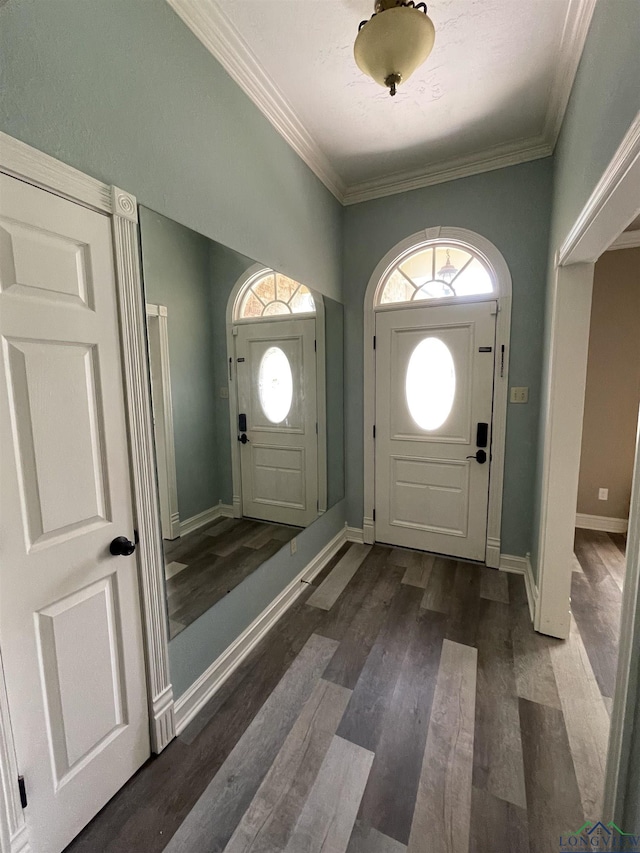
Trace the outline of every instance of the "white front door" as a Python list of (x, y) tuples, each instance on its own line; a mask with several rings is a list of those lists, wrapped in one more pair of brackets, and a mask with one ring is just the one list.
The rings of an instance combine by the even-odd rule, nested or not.
[(377, 541), (484, 562), (485, 557), (491, 439), (496, 301), (445, 306), (415, 307), (376, 314), (376, 503), (375, 528)]
[(244, 516), (305, 527), (318, 516), (318, 451), (315, 336), (315, 318), (250, 323), (237, 326), (236, 357), (238, 384), (238, 436), (241, 441), (242, 506)]
[(109, 543), (120, 534), (133, 540), (134, 529), (110, 218), (0, 174), (0, 337), (2, 345), (0, 376), (0, 463), (2, 468), (0, 522), (0, 639), (19, 770), (24, 777), (29, 801), (25, 814), (33, 853), (59, 853), (143, 763), (150, 753), (140, 606), (136, 556), (111, 556)]

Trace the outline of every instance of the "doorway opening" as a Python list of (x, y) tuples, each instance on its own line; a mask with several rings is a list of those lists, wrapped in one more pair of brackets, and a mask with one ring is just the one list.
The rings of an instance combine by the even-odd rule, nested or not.
[(416, 233), (392, 249), (375, 268), (365, 295), (365, 481), (364, 542), (378, 541), (478, 561), (499, 568), (511, 308), (511, 276), (502, 255), (487, 239), (464, 229), (439, 227)]

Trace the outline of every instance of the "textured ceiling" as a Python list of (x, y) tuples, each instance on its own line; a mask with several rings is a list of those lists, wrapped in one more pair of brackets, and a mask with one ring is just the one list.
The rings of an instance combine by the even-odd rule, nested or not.
[(569, 0), (433, 0), (428, 9), (436, 28), (436, 42), (431, 56), (393, 98), (358, 70), (352, 55), (359, 22), (372, 14), (372, 0), (218, 0), (218, 5), (331, 162), (344, 184), (351, 185), (400, 172), (417, 171), (453, 158), (471, 157), (499, 146), (542, 137), (556, 74), (560, 66), (560, 47)]

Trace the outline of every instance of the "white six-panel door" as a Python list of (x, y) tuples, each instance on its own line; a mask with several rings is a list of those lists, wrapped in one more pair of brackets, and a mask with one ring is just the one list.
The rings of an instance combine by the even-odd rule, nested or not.
[[(387, 543), (469, 559), (485, 561), (493, 388), (496, 302), (484, 302), (458, 305), (419, 307), (381, 312), (376, 315), (376, 539)], [(478, 424), (486, 424), (486, 444), (481, 432), (478, 446)], [(483, 464), (474, 457), (481, 449), (487, 454)]]
[(136, 557), (111, 557), (108, 545), (118, 535), (134, 538), (133, 517), (110, 218), (13, 179), (0, 175), (0, 433), (2, 474), (0, 524), (0, 639), (18, 762), (26, 783), (29, 801), (26, 816), (32, 848), (36, 853), (59, 853), (149, 756), (148, 720)]
[(246, 442), (241, 445), (241, 463), (243, 516), (298, 526), (306, 526), (318, 516), (318, 453), (315, 332), (315, 318), (256, 322), (237, 326), (236, 347), (238, 387), (238, 412), (246, 417), (246, 430), (238, 430), (238, 436), (246, 435)]

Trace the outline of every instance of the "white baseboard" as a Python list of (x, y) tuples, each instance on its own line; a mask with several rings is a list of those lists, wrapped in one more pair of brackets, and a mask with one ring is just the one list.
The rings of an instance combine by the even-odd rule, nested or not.
[(364, 534), (363, 529), (352, 527), (350, 527), (345, 524), (345, 528), (346, 540), (348, 542), (362, 544), (364, 543)]
[(506, 572), (522, 575), (524, 579), (531, 619), (533, 623), (537, 607), (538, 593), (538, 589), (535, 583), (531, 564), (529, 556), (524, 557), (501, 554), (499, 569)]
[(345, 530), (340, 530), (275, 599), (209, 667), (183, 695), (176, 700), (174, 706), (176, 734), (180, 734), (194, 718), (244, 659), (304, 590), (304, 584), (311, 582), (346, 541)]
[(185, 520), (180, 522), (180, 536), (186, 535), (212, 522), (221, 517), (233, 517), (233, 506), (220, 503), (219, 504)]
[(614, 533), (623, 533), (627, 532), (628, 526), (628, 519), (620, 518), (612, 518), (608, 517), (577, 513), (576, 516), (576, 527), (579, 528)]

